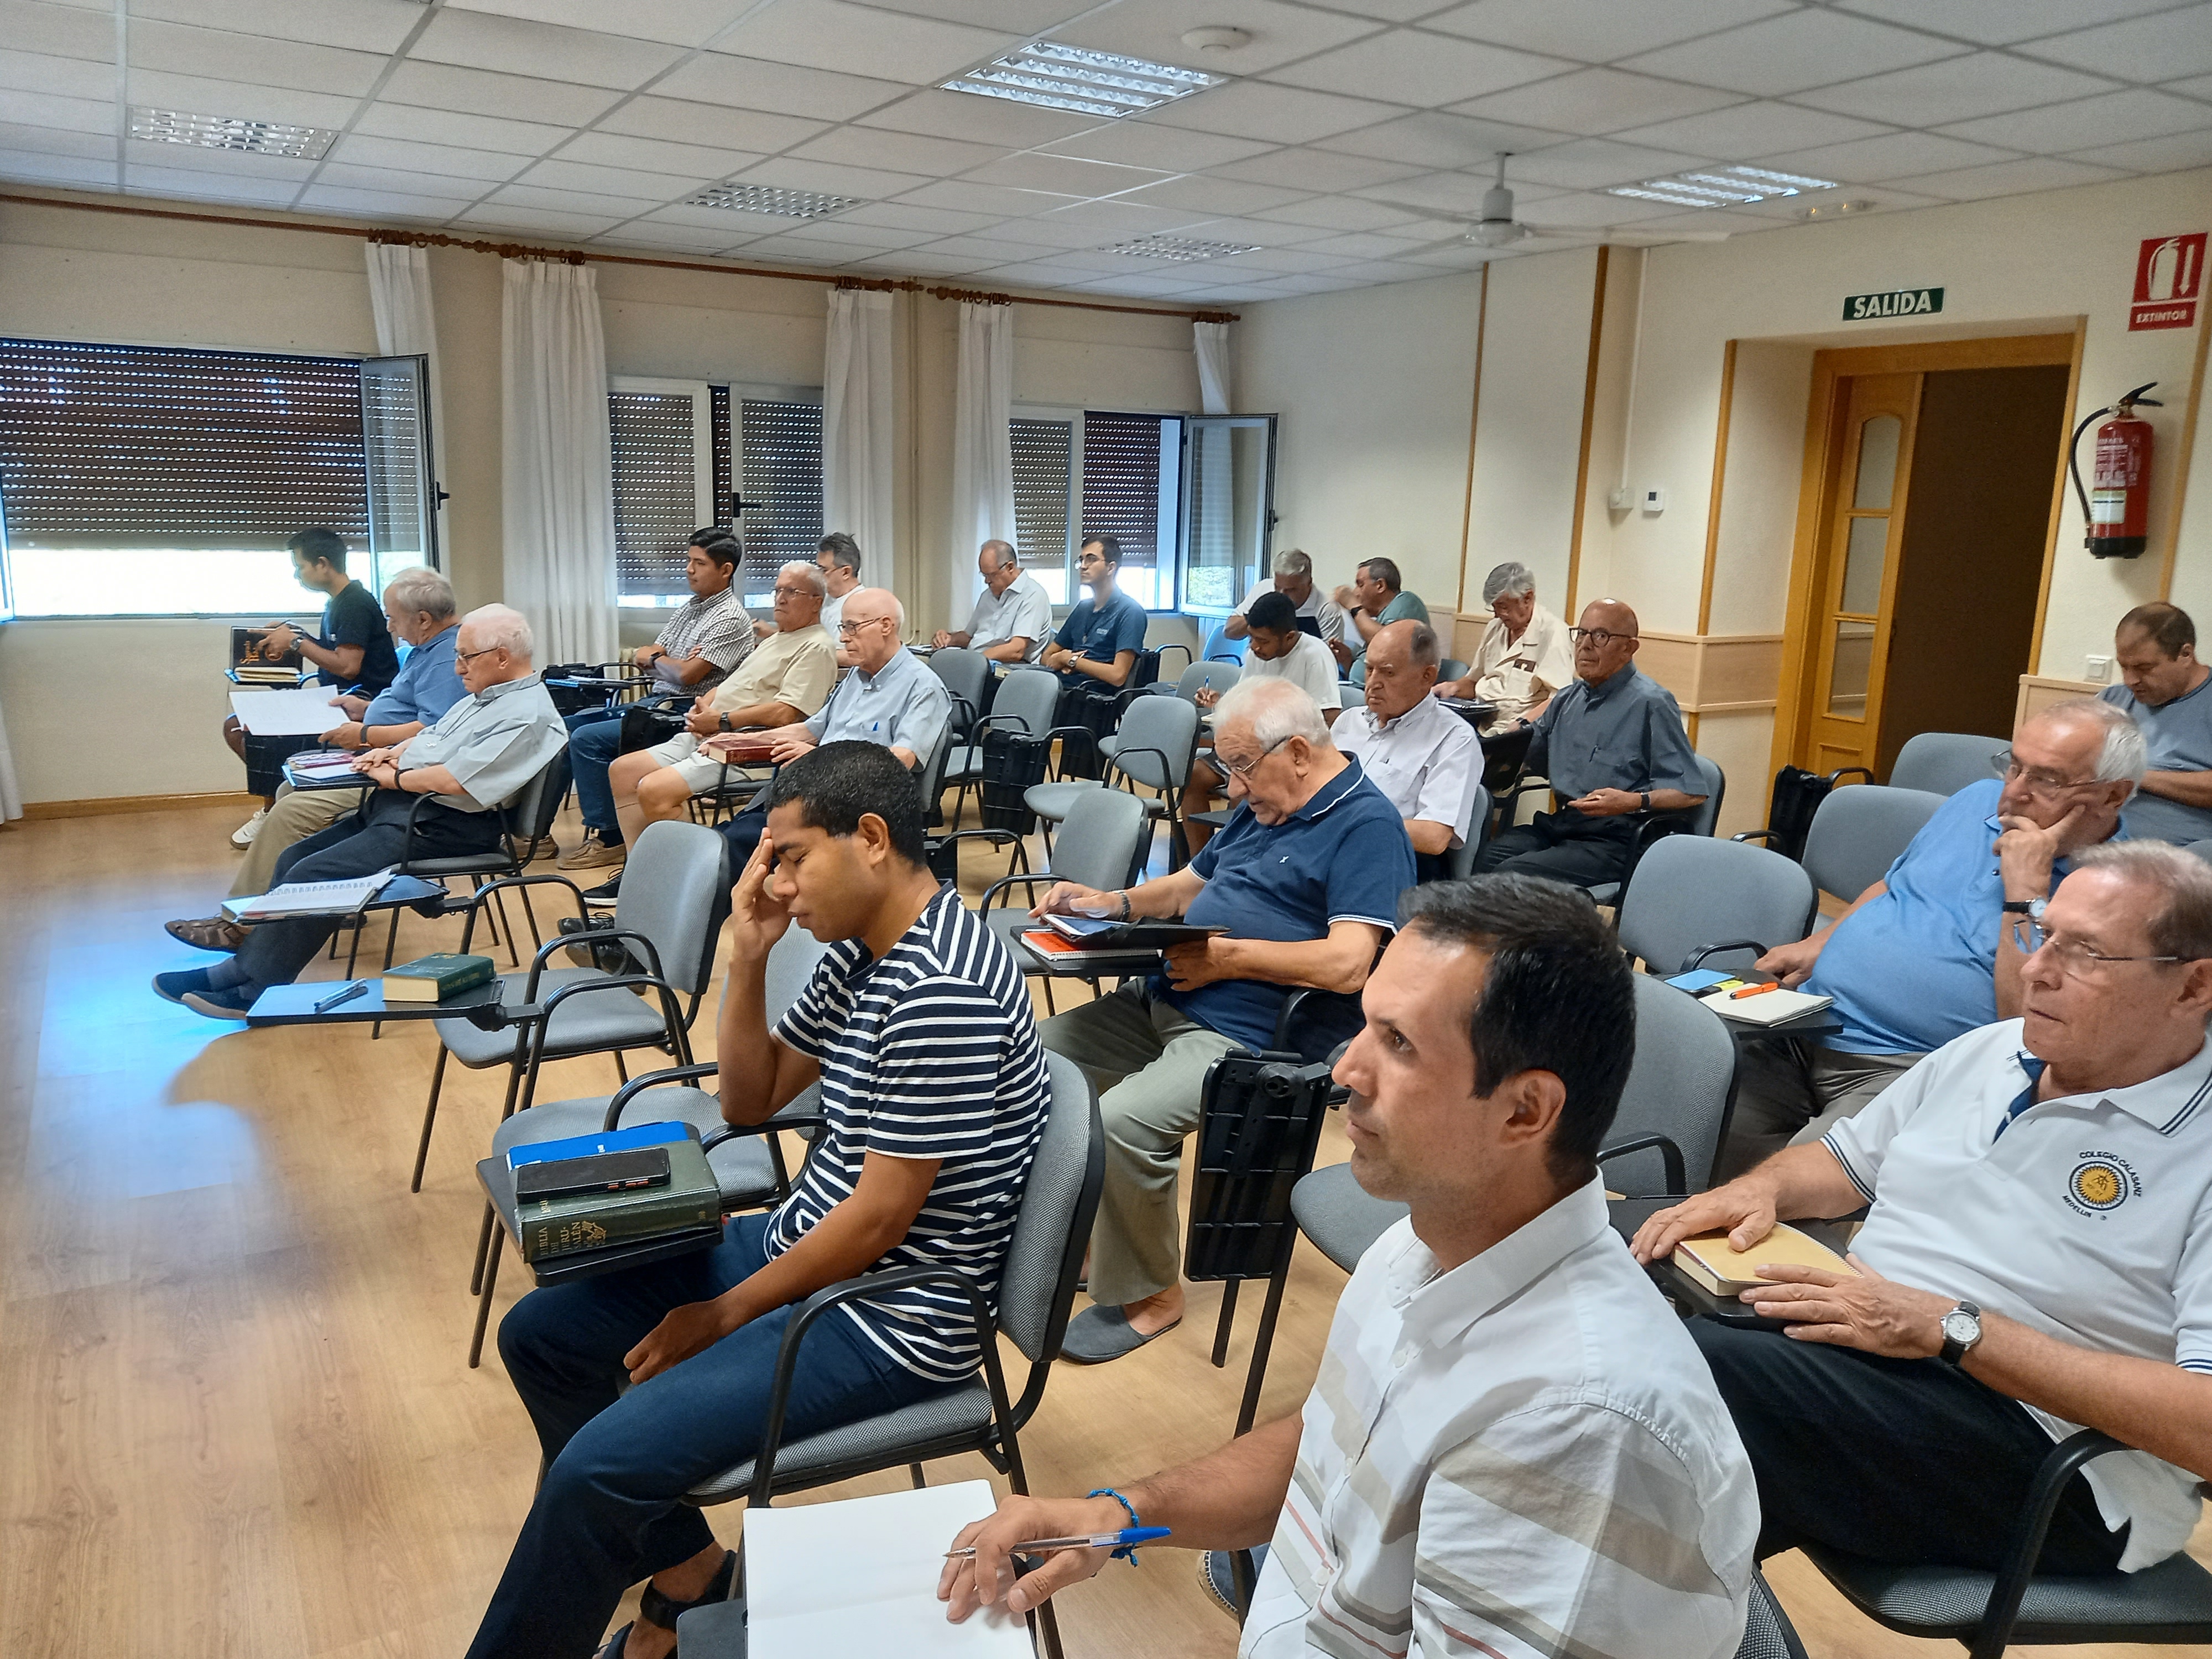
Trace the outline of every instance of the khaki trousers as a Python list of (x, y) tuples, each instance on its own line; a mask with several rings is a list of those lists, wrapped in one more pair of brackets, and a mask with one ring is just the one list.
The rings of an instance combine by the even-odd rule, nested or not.
[(281, 787), (258, 834), (248, 848), (228, 896), (234, 898), (259, 895), (269, 890), (275, 880), (275, 866), (281, 854), (298, 842), (330, 826), (358, 810), (362, 798), (361, 792), (349, 789), (333, 789), (298, 792), (287, 784)]
[(1182, 1139), (1200, 1126), (1204, 1073), (1213, 1060), (1242, 1045), (1185, 1016), (1168, 1000), (1150, 999), (1142, 981), (1129, 981), (1109, 995), (1047, 1020), (1040, 1031), (1044, 1046), (1079, 1065), (1099, 1089), (1106, 1152), (1103, 1191), (1091, 1238), (1089, 1285), (1093, 1302), (1111, 1307), (1132, 1304), (1177, 1283), (1181, 1273), (1177, 1188)]
[(1737, 1093), (1729, 1132), (1715, 1174), (1715, 1185), (1732, 1179), (1784, 1147), (1815, 1143), (1836, 1123), (1854, 1115), (1925, 1056), (1918, 1054), (1862, 1054), (1832, 1049), (1809, 1039), (1761, 1039), (1738, 1043)]

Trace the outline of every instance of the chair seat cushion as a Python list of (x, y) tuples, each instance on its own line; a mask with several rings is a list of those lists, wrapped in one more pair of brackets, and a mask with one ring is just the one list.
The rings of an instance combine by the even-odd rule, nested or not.
[[(2212, 1575), (2185, 1553), (2140, 1571), (2081, 1577), (2046, 1576), (2030, 1580), (2012, 1638), (2014, 1644), (2065, 1642), (2194, 1643), (2212, 1640)], [(1810, 1545), (1806, 1551), (1823, 1574), (1854, 1604), (1881, 1624), (1914, 1636), (1960, 1639), (1980, 1622), (1996, 1575), (1966, 1569), (1898, 1565)]]
[(954, 749), (948, 756), (944, 774), (944, 781), (948, 784), (980, 780), (982, 775), (982, 750), (975, 746), (963, 746)]
[[(490, 1152), (499, 1157), (518, 1146), (596, 1133), (601, 1131), (611, 1096), (542, 1103), (507, 1117), (495, 1132)], [(755, 1206), (768, 1202), (775, 1185), (774, 1167), (763, 1136), (744, 1134), (714, 1147), (708, 1155), (726, 1210)], [(703, 1137), (724, 1126), (716, 1098), (688, 1086), (652, 1090), (634, 1100), (624, 1112), (625, 1125), (681, 1121), (693, 1124)]]
[(679, 1651), (688, 1659), (748, 1659), (747, 1604), (741, 1597), (696, 1607), (678, 1616), (677, 1630)]
[(1359, 1187), (1347, 1163), (1320, 1169), (1297, 1181), (1292, 1190), (1291, 1207), (1298, 1227), (1331, 1261), (1348, 1272), (1381, 1234), (1411, 1211), (1407, 1204), (1372, 1198)]
[[(967, 1379), (905, 1407), (783, 1444), (775, 1463), (777, 1489), (804, 1484), (807, 1478), (849, 1463), (863, 1463), (873, 1469), (915, 1461), (909, 1450), (947, 1440), (979, 1440), (991, 1424), (989, 1392), (979, 1375)], [(685, 1495), (686, 1501), (702, 1506), (744, 1498), (754, 1475), (754, 1461), (749, 1460), (696, 1486)]]
[[(629, 993), (605, 992), (568, 999), (554, 1014), (544, 1051), (548, 1059), (652, 1045), (662, 1039), (665, 1029), (657, 994), (650, 1002)], [(456, 1060), (471, 1069), (506, 1064), (514, 1059), (528, 1032), (527, 1026), (487, 1030), (459, 1016), (433, 1021), (437, 1035)], [(539, 978), (538, 994), (541, 1003), (562, 987), (609, 977), (594, 969), (547, 969)], [(526, 975), (501, 975), (502, 1002), (513, 1005), (523, 1004)]]
[(1054, 822), (1062, 821), (1069, 815), (1082, 793), (1104, 787), (1103, 782), (1094, 780), (1070, 780), (1049, 781), (1031, 786), (1024, 791), (1024, 801), (1027, 809), (1040, 817)]

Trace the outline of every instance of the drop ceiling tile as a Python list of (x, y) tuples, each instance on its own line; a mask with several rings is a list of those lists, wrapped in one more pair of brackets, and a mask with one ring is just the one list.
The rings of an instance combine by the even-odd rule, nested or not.
[(1273, 72), (1267, 78), (1274, 82), (1431, 107), (1550, 77), (1577, 67), (1567, 60), (1409, 29), (1396, 29), (1355, 42)]
[(129, 32), (129, 63), (136, 68), (233, 81), (250, 78), (252, 83), (357, 98), (369, 92), (388, 60), (382, 55), (148, 20), (134, 22)]
[[(1439, 172), (1359, 192), (1369, 198), (1392, 205), (1402, 204), (1411, 213), (1430, 212), (1463, 216), (1479, 213), (1484, 196), (1494, 183), (1494, 179), (1469, 173)], [(1563, 193), (1550, 186), (1516, 187), (1516, 210), (1525, 209), (1549, 196)]]
[(1003, 31), (1014, 35), (1035, 35), (1090, 9), (1096, 0), (869, 0), (878, 9)]
[(1540, 228), (1598, 228), (1624, 226), (1668, 215), (1674, 210), (1669, 205), (1594, 192), (1584, 192), (1548, 198), (1528, 210), (1524, 218)]
[(552, 80), (633, 90), (674, 64), (682, 53), (678, 46), (482, 12), (440, 9), (410, 50), (409, 61), (436, 63)]
[(1983, 52), (1802, 93), (1798, 101), (1835, 112), (1914, 127), (1929, 127), (2083, 97), (2113, 88), (2111, 81), (2001, 52)]
[(773, 158), (741, 174), (743, 182), (871, 200), (896, 197), (914, 188), (919, 181), (915, 175), (786, 158)]
[(962, 236), (942, 239), (928, 245), (932, 252), (948, 256), (956, 255), (997, 264), (1019, 263), (1047, 256), (1048, 249), (1042, 245), (1001, 237)]
[(2051, 59), (2079, 69), (2136, 81), (2155, 82), (2212, 70), (2212, 3), (2203, 3), (2037, 40), (2019, 48), (2030, 56)]
[[(1376, 22), (1271, 0), (1210, 0), (1197, 9), (1188, 0), (1122, 0), (1050, 32), (1054, 38), (1074, 45), (1235, 76), (1250, 76), (1378, 31)], [(1224, 52), (1200, 52), (1182, 43), (1182, 33), (1200, 24), (1240, 27), (1251, 38), (1243, 45)]]
[(1202, 239), (1273, 246), (1298, 246), (1325, 239), (1330, 233), (1324, 228), (1270, 220), (1224, 216), (1194, 218), (1186, 216), (1187, 231), (1183, 233)]
[(1304, 249), (1263, 248), (1253, 252), (1237, 255), (1233, 259), (1207, 260), (1208, 268), (1218, 270), (1227, 269), (1232, 264), (1243, 272), (1267, 271), (1294, 274), (1342, 268), (1352, 262), (1340, 258), (1312, 252)]
[(1024, 218), (1071, 204), (1079, 199), (1045, 192), (1021, 191), (955, 180), (934, 182), (910, 190), (896, 198), (901, 202), (915, 206), (947, 208), (956, 211), (988, 215), (1000, 219)]
[(995, 216), (911, 205), (904, 202), (867, 203), (839, 216), (842, 222), (875, 225), (894, 229), (926, 232), (936, 236), (956, 235), (982, 230), (1000, 222)]
[(1117, 201), (1087, 201), (1035, 216), (1024, 224), (1023, 234), (1056, 246), (1097, 246), (1145, 235), (1176, 234), (1194, 223), (1201, 216), (1141, 208)]
[(2039, 153), (2069, 152), (2103, 144), (2164, 137), (2212, 125), (2212, 106), (2143, 88), (2134, 88), (2054, 106), (1950, 125), (1941, 130), (1948, 135)]
[(288, 207), (299, 191), (298, 181), (195, 168), (131, 165), (124, 169), (125, 186), (131, 193)]
[(1436, 275), (1433, 271), (1413, 264), (1390, 260), (1376, 260), (1358, 263), (1328, 272), (1316, 280), (1326, 281), (1337, 280), (1376, 284), (1427, 278)]
[[(659, 96), (641, 96), (621, 105), (599, 125), (595, 132), (653, 139), (764, 155), (774, 154), (824, 131), (822, 122), (790, 116)], [(611, 158), (608, 158), (615, 165), (627, 164)]]
[(1008, 153), (1000, 147), (906, 133), (896, 133), (847, 125), (832, 129), (791, 150), (792, 158), (899, 172), (929, 177), (950, 177), (995, 161)]
[(1031, 151), (1010, 155), (966, 173), (963, 181), (1049, 192), (1085, 198), (1107, 197), (1161, 182), (1172, 176), (1157, 170), (1131, 167)]
[(1111, 274), (1154, 276), (1183, 263), (1128, 256), (1098, 249), (1064, 251), (1053, 255), (1048, 262), (1060, 268), (1089, 273), (1095, 277)]
[(319, 179), (301, 193), (293, 205), (299, 210), (331, 212), (367, 218), (408, 220), (440, 224), (448, 222), (465, 204), (447, 198), (410, 193), (400, 189), (379, 189), (355, 187)]
[(363, 191), (385, 192), (444, 200), (449, 214), (476, 200), (494, 186), (494, 182), (448, 175), (428, 174), (417, 171), (364, 166), (331, 161), (325, 163), (312, 174), (316, 184)]
[(559, 160), (643, 172), (722, 179), (766, 159), (761, 151), (660, 140), (596, 131), (578, 135), (559, 150)]
[(357, 132), (341, 137), (330, 153), (331, 163), (375, 169), (393, 174), (420, 173), (465, 181), (503, 182), (514, 177), (531, 163), (527, 156), (366, 135)]
[[(1638, 238), (1653, 240), (1664, 240), (1672, 233), (1682, 240), (1718, 240), (1773, 228), (1771, 222), (1745, 214), (1715, 209), (1674, 214), (1640, 222), (1633, 229)], [(1544, 251), (1530, 246), (1526, 251)]]
[(514, 230), (568, 239), (578, 239), (597, 235), (620, 221), (613, 217), (533, 209), (512, 204), (483, 204), (456, 217), (456, 224)]
[(933, 240), (930, 233), (900, 230), (854, 222), (841, 218), (809, 221), (791, 234), (803, 234), (827, 244), (835, 244), (854, 249), (893, 250), (917, 246)]
[[(623, 35), (685, 46), (700, 46), (746, 9), (747, 0), (623, 0), (618, 14)], [(604, 0), (447, 0), (447, 10), (461, 9), (587, 29), (600, 29), (610, 21), (611, 12)], [(232, 0), (198, 0), (198, 3), (231, 4)]]
[(1410, 222), (1407, 212), (1363, 198), (1343, 196), (1321, 196), (1259, 211), (1255, 217), (1339, 232), (1370, 231)]
[(1147, 186), (1124, 198), (1139, 204), (1215, 215), (1246, 215), (1300, 200), (1302, 191), (1200, 175), (1188, 175)]
[[(1943, 0), (1940, 13), (1941, 32), (1990, 45), (2004, 45), (2170, 7), (2174, 0)], [(1925, 0), (1834, 0), (1840, 8), (1907, 25), (1927, 26), (1937, 18)]]
[(1246, 80), (1212, 88), (1151, 113), (1155, 123), (1280, 143), (1304, 143), (1351, 131), (1405, 113), (1402, 106)]
[(1322, 141), (1327, 149), (1432, 168), (1454, 167), (1487, 163), (1499, 152), (1522, 153), (1560, 142), (1560, 134), (1433, 111), (1403, 117)]
[(710, 207), (678, 201), (654, 208), (640, 216), (639, 222), (676, 225), (717, 232), (730, 244), (793, 227), (803, 222), (792, 216)]
[(516, 179), (516, 183), (556, 189), (587, 191), (657, 203), (696, 191), (720, 176), (716, 173), (680, 175), (599, 166), (567, 160), (565, 155), (538, 162)]
[(653, 85), (656, 96), (829, 121), (845, 120), (898, 96), (904, 89), (898, 82), (800, 67), (719, 52), (708, 52), (683, 65)]
[(986, 262), (970, 258), (939, 254), (929, 248), (914, 248), (901, 251), (879, 263), (882, 268), (921, 276), (967, 276), (986, 269)]
[(485, 207), (507, 207), (561, 213), (580, 217), (599, 216), (615, 222), (674, 200), (679, 192), (672, 188), (653, 200), (556, 189), (523, 184), (512, 184), (500, 187), (483, 200)]
[(621, 100), (616, 90), (447, 65), (408, 61), (397, 66), (380, 94), (380, 101), (579, 126), (592, 122)]
[(9, 52), (64, 58), (112, 61), (116, 42), (116, 27), (112, 12), (87, 10), (70, 6), (38, 3), (33, 0), (8, 0), (0, 6), (0, 40), (5, 40)]
[(1778, 169), (1860, 185), (1875, 185), (1890, 179), (2017, 159), (2014, 152), (1928, 133), (1900, 132), (1843, 143), (1782, 153), (1769, 158)]
[(2189, 79), (2174, 81), (2167, 83), (2164, 89), (2179, 94), (2191, 96), (2212, 103), (2212, 75)]
[(343, 130), (359, 108), (359, 100), (352, 97), (132, 67), (126, 76), (130, 103), (185, 112)]
[(990, 268), (979, 274), (991, 282), (1040, 288), (1057, 288), (1095, 276), (1096, 273), (1080, 266), (1049, 261), (1036, 261)]
[(1529, 155), (1512, 156), (1507, 166), (1508, 184), (1530, 183), (1576, 190), (1599, 188), (1661, 176), (1698, 163), (1697, 155), (1624, 143), (1603, 138), (1586, 138), (1556, 145)]
[(2170, 137), (2113, 145), (2077, 152), (2071, 159), (2147, 173), (2212, 167), (2212, 129)]
[(1877, 73), (1959, 54), (1966, 49), (1927, 35), (1848, 15), (1808, 8), (1629, 58), (1626, 68), (1764, 96), (1776, 96), (1856, 76)]
[(1761, 156), (1878, 136), (1885, 130), (1877, 125), (1854, 118), (1771, 101), (1756, 101), (1688, 118), (1631, 129), (1614, 136), (1617, 139), (1727, 160), (1754, 161)]
[(1779, 222), (1802, 222), (1809, 207), (1833, 208), (1847, 201), (1860, 202), (1865, 211), (1879, 210), (1888, 213), (1921, 207), (1946, 205), (1942, 198), (1916, 194), (1887, 183), (1871, 187), (1844, 185), (1828, 191), (1809, 191), (1795, 198), (1771, 198), (1758, 203), (1739, 204), (1730, 211), (1747, 217)]
[(13, 151), (27, 151), (112, 161), (116, 144), (112, 132), (94, 133), (0, 121), (0, 148)]
[(1705, 112), (1740, 101), (1740, 94), (1595, 67), (1452, 106), (1455, 112), (1493, 121), (1585, 136), (1600, 136), (1626, 128)]
[(1388, 161), (1311, 149), (1286, 149), (1209, 169), (1214, 175), (1285, 187), (1339, 192), (1386, 184), (1395, 179), (1411, 177), (1425, 169), (1422, 166)]
[(1139, 118), (1125, 118), (1107, 123), (1044, 146), (1047, 152), (1178, 173), (1212, 168), (1265, 154), (1271, 147), (1267, 143), (1176, 128), (1158, 126)]
[(357, 134), (489, 151), (506, 151), (522, 156), (539, 155), (569, 137), (572, 129), (538, 123), (481, 116), (457, 111), (435, 110), (379, 101), (364, 110), (352, 129)]
[(114, 103), (60, 96), (17, 89), (0, 88), (0, 121), (112, 137), (117, 127)]
[(1340, 235), (1301, 245), (1305, 252), (1364, 261), (1388, 259), (1403, 256), (1419, 245), (1406, 240), (1379, 235), (1370, 233)]
[(801, 228), (779, 234), (747, 245), (744, 255), (748, 259), (763, 258), (801, 264), (820, 269), (835, 269), (870, 256), (872, 251), (845, 243), (824, 240)]
[(2033, 191), (2049, 191), (2094, 183), (2120, 176), (2111, 169), (2053, 157), (2030, 157), (1987, 166), (1917, 177), (1909, 181), (1913, 191), (1955, 200), (1972, 200)]
[(1243, 283), (1233, 283), (1228, 286), (1207, 288), (1200, 292), (1209, 303), (1231, 304), (1255, 302), (1267, 298), (1284, 297), (1270, 286)]
[(118, 171), (114, 161), (37, 150), (0, 149), (0, 177), (13, 180), (91, 187), (114, 188)]
[(1183, 278), (1164, 276), (1117, 276), (1075, 285), (1081, 292), (1137, 298), (1170, 299), (1185, 295), (1199, 285)]
[(878, 77), (914, 85), (929, 84), (996, 56), (1019, 43), (1018, 32), (984, 29), (849, 4), (847, 0), (781, 0), (754, 11), (718, 43), (732, 52), (781, 63)]
[(197, 25), (250, 34), (385, 53), (397, 50), (423, 15), (422, 8), (397, 0), (319, 0), (307, 6), (292, 0), (131, 0), (129, 9), (134, 24), (149, 19)]
[(736, 245), (738, 240), (726, 227), (717, 229), (639, 220), (629, 222), (608, 234), (604, 240), (611, 245), (699, 253), (718, 253)]
[(1475, 0), (1428, 19), (1423, 26), (1510, 46), (1584, 61), (1602, 62), (1701, 36), (1761, 19), (1788, 9), (1791, 0), (1668, 0), (1662, 5), (1646, 0)]
[(0, 49), (0, 86), (77, 99), (112, 100), (117, 78), (112, 58), (107, 62)]
[(1008, 149), (1027, 148), (1070, 136), (1097, 125), (1094, 117), (933, 88), (913, 93), (856, 119), (861, 126), (1000, 145)]

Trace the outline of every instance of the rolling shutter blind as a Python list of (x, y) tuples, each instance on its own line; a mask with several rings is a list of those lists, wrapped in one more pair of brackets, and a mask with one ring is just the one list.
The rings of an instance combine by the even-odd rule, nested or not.
[[(745, 555), (741, 575), (743, 592), (769, 593), (779, 566), (791, 560), (813, 561), (823, 532), (821, 408), (818, 404), (744, 398), (739, 399), (739, 493), (744, 504), (739, 531)], [(889, 550), (862, 549), (864, 557)]]
[(609, 394), (617, 587), (619, 596), (685, 596), (689, 538), (699, 523), (694, 400), (689, 394), (617, 392)]
[(10, 544), (21, 549), (162, 549), (277, 551), (301, 528), (325, 526), (357, 544), (369, 532), (360, 364), (349, 360), (0, 338), (0, 489)]
[(1158, 562), (1162, 419), (1158, 416), (1086, 411), (1084, 418), (1082, 513), (1082, 533), (1087, 537), (1111, 535), (1120, 539), (1121, 564), (1130, 568), (1152, 568)]
[(1010, 422), (1017, 544), (1020, 561), (1025, 568), (1061, 568), (1068, 556), (1071, 512), (1072, 422), (1016, 417)]

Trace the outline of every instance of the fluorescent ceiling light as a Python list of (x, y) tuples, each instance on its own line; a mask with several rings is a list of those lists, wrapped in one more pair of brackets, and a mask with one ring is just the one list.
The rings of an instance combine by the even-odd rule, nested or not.
[(1221, 83), (1225, 76), (1040, 40), (943, 83), (942, 88), (1111, 118), (1142, 112)]
[(1835, 181), (1744, 166), (1729, 165), (1609, 189), (1606, 193), (1626, 198), (1657, 201), (1692, 208), (1751, 204), (1774, 198), (1793, 197), (1805, 191), (1835, 188)]
[(684, 199), (685, 204), (803, 219), (832, 216), (861, 204), (860, 199), (757, 185), (715, 185)]
[(285, 124), (188, 113), (134, 106), (130, 112), (130, 135), (133, 139), (311, 160), (321, 160), (339, 134), (335, 131)]
[(1208, 259), (1259, 251), (1258, 246), (1162, 236), (1147, 236), (1129, 240), (1103, 250), (1109, 252), (1132, 257), (1182, 262)]

